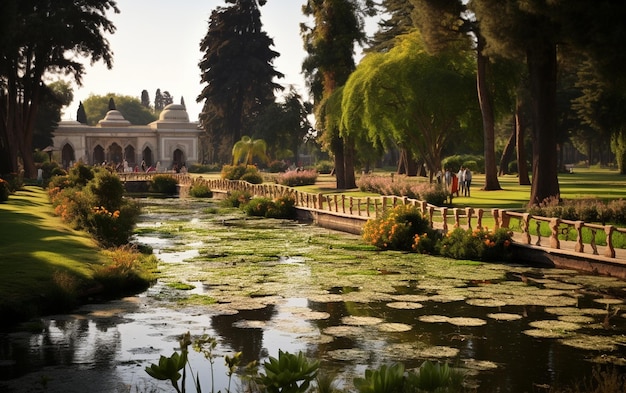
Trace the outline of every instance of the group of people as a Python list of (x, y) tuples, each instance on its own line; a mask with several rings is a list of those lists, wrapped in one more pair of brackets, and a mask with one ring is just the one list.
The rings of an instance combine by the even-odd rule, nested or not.
[[(472, 174), (469, 168), (465, 167), (461, 167), (458, 173), (451, 172), (449, 168), (446, 168), (443, 177), (444, 187), (448, 190), (448, 194), (450, 199), (450, 204), (452, 201), (452, 197), (455, 196), (459, 197), (461, 195), (468, 197), (470, 196), (470, 190), (472, 178)], [(438, 180), (441, 182), (439, 174), (438, 175)]]

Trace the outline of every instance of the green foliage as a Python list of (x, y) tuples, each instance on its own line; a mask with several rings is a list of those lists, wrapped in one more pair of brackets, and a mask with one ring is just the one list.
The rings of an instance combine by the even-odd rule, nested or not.
[(159, 174), (153, 176), (150, 182), (149, 187), (150, 192), (160, 193), (167, 195), (175, 195), (177, 191), (177, 186), (178, 182), (172, 175), (164, 174)]
[(461, 259), (485, 261), (504, 261), (510, 258), (510, 247), (512, 235), (508, 230), (501, 228), (495, 231), (480, 228), (473, 230), (467, 230), (460, 228), (455, 228), (443, 237), (439, 246), (439, 251), (442, 256), (450, 257), (456, 259)]
[(240, 180), (245, 181), (251, 184), (262, 184), (263, 182), (263, 178), (261, 174), (257, 171), (255, 172), (247, 171), (241, 178)]
[(274, 200), (264, 197), (259, 197), (251, 199), (248, 203), (244, 204), (243, 208), (246, 213), (251, 216), (259, 216), (269, 218), (273, 218), (294, 219), (296, 216), (295, 201), (292, 196), (284, 196)]
[(272, 173), (274, 173), (285, 172), (288, 168), (288, 166), (286, 162), (278, 160), (273, 160), (268, 166), (268, 171)]
[(57, 176), (53, 177), (48, 190), (48, 194), (57, 215), (65, 222), (77, 229), (86, 230), (101, 244), (107, 247), (124, 245), (128, 242), (140, 212), (139, 204), (123, 198), (123, 186), (117, 175), (100, 168), (96, 169), (78, 164), (65, 176)]
[(459, 392), (463, 390), (463, 382), (465, 377), (462, 371), (452, 368), (446, 363), (443, 364), (426, 361), (419, 367), (417, 373), (408, 373), (407, 380), (408, 391), (416, 391), (437, 392), (441, 393), (450, 392)]
[(249, 191), (244, 191), (234, 190), (229, 192), (228, 196), (222, 201), (222, 206), (227, 207), (234, 207), (236, 208), (241, 207), (246, 204), (250, 201), (252, 196)]
[(309, 361), (301, 351), (296, 355), (280, 350), (278, 358), (270, 357), (263, 365), (265, 373), (260, 373), (255, 381), (268, 393), (305, 393), (309, 388), (311, 382), (316, 378), (319, 367), (319, 361)]
[(442, 168), (448, 168), (452, 171), (456, 172), (462, 167), (467, 167), (474, 173), (479, 173), (483, 171), (484, 167), (484, 157), (476, 155), (453, 155), (442, 159)]
[(124, 296), (142, 291), (148, 288), (155, 280), (154, 272), (157, 268), (158, 262), (157, 258), (153, 255), (145, 255), (140, 253), (135, 247), (126, 245), (105, 251), (113, 263), (97, 267), (92, 278), (102, 285), (103, 289), (101, 294), (109, 298)]
[(248, 136), (243, 136), (240, 140), (235, 143), (232, 150), (233, 160), (233, 164), (237, 164), (241, 161), (247, 165), (252, 165), (255, 157), (267, 163), (268, 159), (266, 154), (267, 146), (264, 140), (260, 139), (253, 139)]
[(365, 224), (363, 230), (363, 239), (367, 242), (383, 250), (418, 251), (424, 253), (432, 253), (438, 237), (438, 232), (431, 228), (427, 219), (423, 217), (419, 210), (415, 207), (407, 205), (398, 205), (392, 209), (388, 209), (381, 218), (368, 220)]
[(262, 178), (256, 166), (250, 165), (224, 165), (222, 169), (221, 176), (223, 179), (234, 180), (246, 180), (243, 178), (247, 178), (251, 180), (261, 179), (261, 181), (257, 183), (249, 182), (254, 184), (258, 184), (262, 183)]
[(194, 180), (191, 186), (190, 185), (189, 195), (193, 197), (200, 198), (212, 198), (213, 193), (209, 187), (204, 181)]
[(194, 163), (189, 167), (188, 171), (191, 173), (206, 173), (219, 172), (223, 169), (221, 164), (204, 164)]
[(140, 100), (135, 97), (125, 95), (109, 94), (105, 96), (97, 95), (91, 95), (83, 101), (83, 105), (89, 125), (95, 125), (104, 118), (109, 109), (109, 102), (111, 97), (114, 100), (116, 109), (133, 125), (146, 125), (153, 121), (157, 120), (157, 116), (148, 108), (142, 105)]
[(550, 198), (538, 205), (529, 207), (528, 212), (535, 216), (554, 217), (575, 221), (579, 220), (589, 223), (612, 223), (620, 225), (626, 224), (626, 201), (620, 199), (604, 202), (599, 199), (566, 199)]
[(334, 168), (334, 164), (332, 161), (326, 160), (321, 160), (316, 163), (315, 166), (316, 171), (321, 174), (330, 174)]
[(355, 378), (354, 383), (355, 387), (359, 393), (404, 393), (405, 375), (404, 377), (405, 368), (403, 364), (397, 363), (390, 366), (384, 365), (375, 370), (366, 369), (364, 378)]
[(0, 178), (0, 202), (4, 202), (8, 200), (11, 192), (10, 191), (9, 184), (5, 180)]
[(276, 179), (276, 182), (279, 184), (291, 187), (297, 186), (308, 185), (312, 185), (316, 183), (318, 175), (318, 172), (315, 170), (305, 170), (301, 171), (289, 171), (279, 175)]

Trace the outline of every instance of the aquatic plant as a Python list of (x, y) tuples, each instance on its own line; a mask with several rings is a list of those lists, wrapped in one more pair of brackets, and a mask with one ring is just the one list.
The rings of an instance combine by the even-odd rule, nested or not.
[(279, 350), (278, 358), (270, 356), (268, 361), (263, 363), (264, 373), (260, 373), (256, 380), (263, 390), (269, 393), (303, 393), (307, 392), (312, 381), (316, 379), (319, 367), (319, 361), (311, 361), (306, 358), (303, 353), (293, 354)]

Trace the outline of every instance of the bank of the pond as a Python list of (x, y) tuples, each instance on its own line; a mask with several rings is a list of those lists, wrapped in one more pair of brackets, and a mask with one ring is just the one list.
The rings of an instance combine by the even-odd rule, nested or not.
[[(14, 193), (6, 203), (0, 204), (0, 316), (0, 327), (5, 328), (37, 316), (53, 313), (70, 311), (83, 302), (116, 290), (113, 286), (120, 285), (120, 281), (101, 276), (105, 266), (112, 267), (123, 251), (102, 250), (87, 233), (72, 230), (55, 215), (45, 190), (36, 186), (28, 186)], [(136, 284), (140, 290), (149, 284), (147, 280), (144, 284)]]

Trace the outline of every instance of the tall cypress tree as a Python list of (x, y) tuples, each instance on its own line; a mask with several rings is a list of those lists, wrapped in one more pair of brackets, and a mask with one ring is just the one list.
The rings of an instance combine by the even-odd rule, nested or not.
[(274, 69), (273, 60), (280, 54), (270, 48), (274, 45), (272, 39), (262, 30), (261, 15), (259, 7), (265, 4), (265, 0), (225, 0), (229, 7), (217, 7), (211, 14), (207, 33), (200, 43), (200, 48), (204, 55), (199, 64), (201, 72), (201, 83), (205, 85), (196, 100), (204, 103), (200, 118), (200, 123), (218, 149), (218, 155), (221, 162), (229, 162), (233, 144), (244, 135), (250, 135), (249, 125), (263, 108), (275, 101), (274, 93), (283, 89), (279, 84), (273, 82), (274, 78), (282, 78), (284, 75)]

